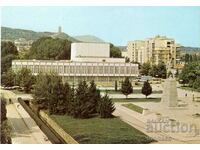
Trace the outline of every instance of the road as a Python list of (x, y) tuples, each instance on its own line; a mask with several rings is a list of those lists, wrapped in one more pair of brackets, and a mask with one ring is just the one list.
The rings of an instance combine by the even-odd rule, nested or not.
[(13, 102), (13, 104), (9, 104), (6, 106), (7, 110), (7, 115), (8, 121), (12, 129), (11, 136), (13, 145), (14, 144), (49, 144), (51, 143), (46, 136), (37, 125), (33, 119), (30, 116), (18, 102), (17, 99), (18, 96), (14, 93), (10, 91), (5, 90), (1, 90), (1, 92), (6, 99), (11, 98)]

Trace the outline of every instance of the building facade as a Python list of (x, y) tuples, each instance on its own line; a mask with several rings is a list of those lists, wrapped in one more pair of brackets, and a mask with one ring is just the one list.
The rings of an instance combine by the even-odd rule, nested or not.
[[(41, 72), (46, 73), (50, 73), (52, 72), (57, 74), (62, 77), (63, 81), (73, 82), (77, 82), (81, 80), (84, 80), (89, 81), (94, 80), (95, 82), (104, 83), (112, 83), (112, 84), (116, 81), (121, 81), (125, 79), (125, 77), (129, 77), (131, 81), (132, 80), (136, 78), (134, 77), (137, 77), (139, 73), (138, 68), (138, 64), (126, 63), (124, 58), (111, 58), (100, 55), (97, 55), (97, 59), (93, 56), (87, 56), (87, 54), (81, 54), (85, 52), (84, 51), (78, 52), (82, 55), (85, 55), (85, 57), (78, 57), (72, 53), (70, 54), (75, 56), (70, 60), (57, 60), (59, 61), (53, 60), (13, 60), (12, 63), (12, 70), (17, 71), (24, 67), (30, 69), (34, 76)], [(88, 51), (88, 55), (91, 55), (89, 51), (91, 51), (89, 49), (95, 51), (95, 49), (90, 49), (94, 46), (92, 43), (91, 48), (85, 50)], [(101, 52), (105, 54), (107, 53)], [(87, 45), (88, 47), (88, 42)], [(97, 47), (99, 46), (98, 44)]]
[(150, 62), (152, 64), (157, 64), (160, 62), (164, 62), (167, 66), (169, 68), (174, 68), (176, 65), (176, 51), (179, 46), (180, 45), (176, 44), (174, 39), (168, 38), (165, 36), (159, 36), (158, 34), (158, 36), (141, 41), (132, 41), (128, 42), (127, 48), (128, 54), (130, 61), (138, 62), (142, 64), (146, 62)]

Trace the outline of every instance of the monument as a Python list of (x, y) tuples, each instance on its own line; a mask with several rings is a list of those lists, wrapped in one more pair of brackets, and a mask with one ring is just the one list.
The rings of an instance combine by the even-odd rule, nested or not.
[(177, 107), (178, 105), (178, 97), (177, 93), (176, 80), (174, 78), (170, 77), (171, 78), (166, 79), (164, 83), (163, 92), (163, 93), (162, 97), (161, 102), (164, 106), (171, 107)]

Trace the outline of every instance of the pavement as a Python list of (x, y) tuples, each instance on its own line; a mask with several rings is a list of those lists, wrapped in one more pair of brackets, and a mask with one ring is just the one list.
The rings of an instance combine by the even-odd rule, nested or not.
[(7, 104), (6, 109), (7, 107), (7, 115), (8, 121), (12, 129), (11, 134), (12, 143), (15, 144), (51, 144), (47, 137), (41, 130), (37, 125), (35, 122), (25, 110), (17, 100), (18, 97), (20, 97), (11, 91), (5, 90), (1, 90), (1, 94), (7, 99), (11, 98), (11, 99), (13, 103), (11, 104)]
[[(116, 109), (113, 114), (119, 117), (124, 121), (132, 126), (137, 129), (156, 140), (158, 141), (154, 143), (170, 143), (168, 144), (176, 143), (174, 144), (181, 143), (196, 143), (200, 144), (200, 118), (198, 117), (194, 117), (193, 115), (197, 113), (199, 113), (200, 115), (200, 103), (198, 102), (193, 102), (192, 99), (193, 94), (198, 97), (200, 96), (200, 93), (196, 92), (196, 93), (189, 91), (183, 90), (178, 88), (177, 90), (179, 99), (187, 103), (187, 107), (181, 108), (167, 108), (160, 103), (150, 102), (129, 102), (127, 103), (132, 103), (139, 106), (143, 108), (146, 108), (150, 110), (147, 114), (140, 114), (121, 105), (125, 103), (126, 102), (116, 102), (115, 105)], [(169, 122), (164, 122), (168, 124), (167, 130), (163, 130), (163, 128), (160, 130), (155, 130), (156, 126), (154, 125), (163, 125), (163, 122), (160, 123), (160, 119), (162, 122), (162, 118), (167, 118)], [(153, 127), (154, 130), (150, 132), (149, 131), (148, 129), (149, 125), (148, 121), (153, 121), (151, 122), (150, 122)], [(172, 121), (170, 122), (171, 119), (176, 121), (175, 122), (179, 124), (179, 128), (173, 125)], [(162, 86), (155, 85), (153, 89), (158, 88), (156, 89), (162, 90)], [(189, 127), (195, 127), (195, 129), (192, 128), (191, 132)], [(181, 129), (187, 127), (185, 131)], [(162, 97), (161, 93), (158, 97)], [(187, 92), (187, 96), (185, 96), (186, 94)], [(174, 129), (175, 127), (175, 130), (171, 130)]]

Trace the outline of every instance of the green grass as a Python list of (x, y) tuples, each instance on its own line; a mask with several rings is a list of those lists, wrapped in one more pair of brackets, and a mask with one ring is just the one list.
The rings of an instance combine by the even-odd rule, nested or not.
[(139, 106), (132, 104), (128, 103), (130, 104), (122, 104), (122, 106), (124, 106), (128, 108), (141, 114), (143, 113), (143, 108)]
[(124, 98), (113, 98), (112, 101), (115, 102), (160, 102), (161, 100), (161, 98), (146, 98), (148, 99), (144, 98), (126, 98), (128, 99)]
[(98, 117), (87, 119), (75, 119), (69, 116), (51, 115), (52, 119), (56, 121), (62, 128), (76, 140), (80, 143), (87, 144), (96, 144), (94, 143), (104, 144), (125, 143), (123, 144), (138, 143), (150, 143), (156, 140), (154, 140), (131, 126), (122, 121), (118, 118), (104, 119)]

